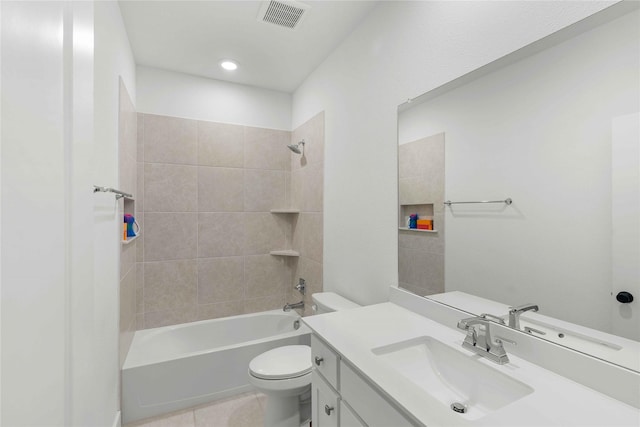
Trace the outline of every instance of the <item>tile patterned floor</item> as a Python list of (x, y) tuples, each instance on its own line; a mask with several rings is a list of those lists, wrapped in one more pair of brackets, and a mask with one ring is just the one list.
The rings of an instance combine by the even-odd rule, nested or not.
[(124, 425), (124, 427), (255, 427), (262, 426), (266, 396), (260, 393), (250, 392), (204, 405), (155, 417)]

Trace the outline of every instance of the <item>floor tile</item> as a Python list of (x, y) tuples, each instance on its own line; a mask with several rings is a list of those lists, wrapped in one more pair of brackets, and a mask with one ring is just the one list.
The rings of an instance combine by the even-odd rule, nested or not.
[(218, 401), (206, 406), (195, 409), (195, 427), (237, 427), (258, 426), (262, 425), (263, 421), (264, 412), (258, 398), (255, 393), (249, 393), (236, 397)]

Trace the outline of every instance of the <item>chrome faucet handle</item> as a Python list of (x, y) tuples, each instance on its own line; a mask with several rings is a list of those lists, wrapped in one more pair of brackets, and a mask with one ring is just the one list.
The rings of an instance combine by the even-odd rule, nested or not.
[(306, 283), (305, 279), (301, 278), (299, 278), (299, 282), (294, 288), (299, 291), (302, 295), (305, 295), (306, 291)]
[(539, 309), (538, 305), (531, 303), (527, 303), (519, 306), (511, 307), (509, 307), (509, 312), (512, 313), (522, 313), (529, 310), (538, 311)]
[(505, 320), (501, 317), (494, 315), (486, 313), (484, 313), (480, 315), (480, 317), (485, 319), (497, 322), (498, 324), (505, 325)]

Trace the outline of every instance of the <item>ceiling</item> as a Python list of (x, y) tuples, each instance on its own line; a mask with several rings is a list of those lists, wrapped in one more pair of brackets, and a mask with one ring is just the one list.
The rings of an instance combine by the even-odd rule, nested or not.
[[(257, 20), (262, 1), (131, 1), (121, 0), (119, 4), (135, 59), (137, 64), (221, 80), (292, 93), (316, 67), (342, 42), (370, 11), (376, 5), (376, 1), (302, 1), (312, 7), (304, 13), (304, 18), (293, 30)], [(239, 65), (238, 70), (231, 72), (221, 69), (219, 62), (224, 59), (234, 59)]]

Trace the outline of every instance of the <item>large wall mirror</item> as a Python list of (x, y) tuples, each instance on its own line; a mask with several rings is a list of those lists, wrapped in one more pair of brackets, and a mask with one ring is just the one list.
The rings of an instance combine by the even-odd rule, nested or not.
[[(640, 370), (640, 148), (640, 11), (627, 5), (606, 11), (558, 34), (400, 106), (398, 119), (399, 133), (399, 286), (412, 292), (456, 305), (458, 300), (442, 298), (441, 293), (469, 295), (460, 308), (504, 316), (508, 307), (534, 302), (539, 307), (538, 315), (557, 320), (556, 329), (531, 326), (527, 333), (573, 347), (570, 337), (557, 332), (574, 323), (578, 349), (634, 370)], [(632, 303), (619, 302), (616, 298), (624, 290), (635, 297)], [(493, 306), (481, 305), (484, 300), (497, 303)], [(485, 201), (496, 203), (457, 203)]]

